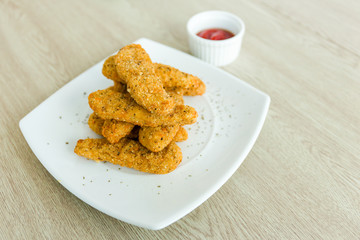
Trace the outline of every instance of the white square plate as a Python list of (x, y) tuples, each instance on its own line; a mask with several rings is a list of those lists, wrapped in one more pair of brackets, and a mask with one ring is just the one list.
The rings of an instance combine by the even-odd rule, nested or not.
[(239, 167), (253, 146), (263, 125), (270, 103), (269, 96), (224, 71), (187, 54), (147, 39), (142, 38), (136, 41), (146, 49), (153, 61), (170, 65), (199, 77), (206, 83), (207, 91), (203, 96), (185, 97), (185, 103), (195, 108), (199, 114), (198, 121), (193, 125), (186, 126), (190, 139), (179, 144), (183, 152), (183, 161), (174, 172), (164, 175), (156, 175), (143, 173), (113, 164), (93, 161), (77, 156), (73, 151), (77, 141), (88, 137), (99, 137), (88, 128), (87, 120), (92, 111), (89, 107), (87, 99), (89, 93), (112, 85), (112, 81), (105, 78), (101, 72), (103, 60), (68, 83), (42, 103), (20, 121), (20, 128), (29, 145), (42, 164), (61, 184), (80, 199), (97, 209), (120, 220), (142, 227), (156, 230), (163, 228), (183, 217), (201, 204), (219, 189)]

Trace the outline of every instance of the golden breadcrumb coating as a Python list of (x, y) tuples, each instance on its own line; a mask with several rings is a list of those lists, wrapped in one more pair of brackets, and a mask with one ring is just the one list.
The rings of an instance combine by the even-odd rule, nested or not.
[[(172, 89), (166, 89), (166, 91), (169, 95), (169, 96), (173, 98), (174, 100), (175, 105), (180, 105), (184, 104), (183, 94), (183, 90), (180, 88), (174, 88)], [(116, 81), (114, 81), (114, 85), (111, 87), (110, 88), (115, 91), (125, 93), (127, 92), (127, 89), (126, 84), (121, 83)]]
[(125, 122), (113, 120), (114, 119), (107, 119), (105, 120), (99, 117), (96, 113), (92, 113), (89, 118), (88, 123), (90, 128), (96, 133), (100, 135), (105, 137), (110, 143), (116, 143), (122, 138), (130, 134), (134, 126), (133, 124)]
[(115, 143), (119, 141), (122, 138), (126, 136), (131, 132), (134, 127), (134, 125), (130, 123), (119, 121), (112, 119), (106, 119), (102, 127), (102, 135), (111, 143)]
[(175, 68), (168, 65), (158, 63), (154, 63), (155, 67), (155, 74), (159, 76), (163, 83), (166, 88), (173, 89), (182, 89), (184, 95), (191, 96), (201, 95), (205, 93), (206, 87), (202, 80), (197, 77), (187, 73), (185, 73)]
[(175, 105), (183, 105), (184, 103), (184, 101), (182, 91), (170, 90), (166, 90), (170, 96), (174, 99)]
[[(96, 113), (92, 113), (89, 118), (88, 122), (91, 129), (98, 134), (104, 136), (102, 130), (105, 122), (108, 121), (112, 121), (110, 120), (106, 120), (102, 119), (95, 114)], [(181, 142), (187, 140), (188, 136), (187, 132), (184, 127), (180, 127), (173, 139), (173, 141), (177, 142)], [(133, 127), (131, 131), (125, 136), (128, 138), (134, 139), (138, 139), (139, 133), (139, 131), (141, 127), (132, 125), (134, 126)]]
[(96, 161), (107, 161), (118, 165), (135, 169), (144, 172), (159, 174), (165, 174), (170, 172), (177, 168), (177, 166), (182, 162), (182, 154), (180, 148), (173, 142), (160, 152), (151, 152), (143, 146), (137, 141), (126, 138), (122, 138), (118, 143), (111, 144), (105, 139), (92, 139), (78, 140), (74, 152), (79, 155)]
[(117, 92), (110, 88), (103, 90), (99, 90), (90, 94), (88, 99), (90, 106), (98, 116), (104, 119), (113, 119), (130, 123), (141, 126), (147, 126), (154, 127), (162, 125), (186, 125), (195, 123), (198, 115), (194, 108), (184, 105), (177, 105), (172, 113), (167, 115), (161, 115), (153, 114), (148, 111), (136, 103), (129, 94)]
[[(181, 71), (173, 67), (164, 64), (158, 63), (153, 63), (154, 67), (154, 72), (160, 79), (163, 85), (167, 91), (172, 90), (181, 91), (183, 95), (190, 96), (201, 95), (205, 93), (206, 87), (203, 81), (197, 77), (187, 73)], [(112, 55), (105, 62), (103, 68), (103, 74), (108, 78), (117, 82), (125, 84), (126, 83), (117, 73), (116, 67), (114, 59), (116, 55)]]
[(148, 127), (142, 127), (139, 132), (139, 142), (144, 146), (151, 151), (156, 152), (160, 151), (166, 147), (173, 139), (177, 133), (180, 127), (179, 125), (174, 125), (176, 126), (170, 126)]
[(165, 115), (171, 113), (173, 110), (175, 105), (174, 101), (165, 90), (159, 77), (155, 75), (154, 66), (149, 56), (143, 48), (138, 44), (131, 44), (122, 48), (115, 57), (116, 70), (120, 78), (126, 81), (127, 90), (137, 103), (152, 113), (161, 114)]
[(173, 141), (178, 142), (182, 142), (187, 140), (188, 138), (188, 134), (185, 128), (184, 127), (180, 127), (178, 131), (173, 139)]
[(115, 55), (113, 55), (106, 59), (103, 65), (102, 72), (103, 75), (107, 78), (117, 82), (124, 83), (125, 83), (125, 81), (119, 77), (119, 76), (116, 69), (115, 60)]
[(96, 113), (92, 113), (89, 117), (88, 122), (89, 127), (96, 133), (100, 135), (102, 135), (102, 127), (104, 124), (105, 120), (99, 117)]

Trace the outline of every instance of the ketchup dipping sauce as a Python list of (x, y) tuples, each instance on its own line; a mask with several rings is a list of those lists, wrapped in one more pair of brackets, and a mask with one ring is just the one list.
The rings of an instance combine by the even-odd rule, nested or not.
[(186, 27), (188, 35), (189, 46), (191, 54), (208, 63), (218, 66), (224, 66), (234, 61), (239, 55), (245, 30), (245, 25), (241, 19), (232, 13), (214, 10), (215, 11), (208, 11), (197, 13), (188, 20)]
[(212, 29), (206, 29), (201, 31), (196, 35), (198, 36), (205, 39), (212, 40), (223, 40), (228, 39), (234, 36), (235, 35), (231, 32), (227, 30), (223, 29), (214, 28)]

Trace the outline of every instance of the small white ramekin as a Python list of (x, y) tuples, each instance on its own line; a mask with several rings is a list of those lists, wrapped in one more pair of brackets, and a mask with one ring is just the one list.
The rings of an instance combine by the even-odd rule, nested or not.
[[(224, 66), (234, 61), (238, 56), (240, 52), (243, 36), (245, 32), (245, 25), (241, 19), (233, 14), (222, 11), (207, 11), (196, 14), (187, 21), (187, 28), (189, 44), (191, 54), (207, 62), (216, 66)], [(212, 28), (218, 28), (227, 30), (233, 33), (235, 35), (229, 39), (221, 40), (210, 40), (202, 38), (196, 35), (203, 30), (210, 29)]]

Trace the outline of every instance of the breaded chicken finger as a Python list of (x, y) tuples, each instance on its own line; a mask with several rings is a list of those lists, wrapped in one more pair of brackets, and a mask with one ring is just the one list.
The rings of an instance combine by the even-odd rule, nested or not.
[(182, 142), (187, 140), (188, 138), (188, 134), (185, 128), (184, 127), (180, 127), (178, 131), (173, 139), (173, 141), (178, 142)]
[(180, 148), (173, 142), (161, 151), (155, 153), (150, 151), (144, 147), (137, 141), (126, 138), (122, 138), (118, 143), (111, 144), (105, 139), (92, 139), (78, 140), (74, 152), (79, 155), (96, 161), (107, 161), (118, 165), (135, 169), (144, 172), (159, 174), (164, 174), (169, 173), (175, 169), (182, 162), (182, 154)]
[(113, 119), (130, 123), (135, 124), (133, 125), (156, 127), (162, 125), (186, 125), (195, 123), (198, 115), (194, 108), (184, 105), (177, 105), (172, 113), (167, 115), (161, 115), (153, 114), (137, 104), (131, 97), (129, 94), (117, 92), (110, 88), (103, 90), (99, 90), (90, 94), (88, 99), (90, 106), (98, 116), (104, 119)]
[(116, 70), (120, 78), (121, 78), (126, 82), (127, 90), (137, 103), (152, 113), (160, 114), (164, 115), (172, 112), (175, 105), (174, 101), (165, 90), (159, 77), (155, 75), (153, 64), (150, 58), (144, 49), (138, 44), (131, 44), (122, 48), (115, 57)]
[(100, 135), (105, 137), (110, 143), (116, 143), (122, 138), (130, 134), (134, 126), (133, 124), (125, 122), (113, 120), (114, 119), (107, 119), (105, 120), (99, 117), (96, 113), (92, 113), (89, 118), (88, 123), (89, 127), (96, 133)]
[(139, 142), (148, 149), (153, 152), (157, 152), (160, 151), (166, 147), (173, 139), (177, 133), (180, 127), (179, 125), (175, 125), (173, 126), (169, 126), (149, 127), (144, 127), (140, 128), (139, 135)]
[[(103, 131), (102, 131), (105, 121), (112, 121), (110, 120), (104, 120), (99, 117), (94, 113), (90, 115), (89, 120), (89, 125), (92, 130), (96, 133), (103, 136)], [(180, 127), (173, 139), (173, 141), (177, 142), (181, 142), (187, 140), (188, 136), (187, 132), (184, 127)], [(130, 132), (126, 135), (127, 138), (136, 139), (138, 138), (139, 134), (140, 127), (134, 125), (134, 126)]]
[(105, 120), (103, 125), (102, 128), (102, 135), (111, 143), (115, 143), (119, 141), (122, 138), (126, 136), (131, 132), (134, 127), (134, 125), (130, 123), (119, 121), (112, 119), (109, 119)]
[(162, 81), (164, 86), (169, 89), (182, 89), (184, 95), (191, 96), (201, 95), (205, 93), (206, 89), (204, 82), (197, 77), (187, 73), (185, 73), (171, 66), (159, 63), (154, 63), (155, 74), (159, 76)]
[(88, 122), (89, 127), (96, 133), (99, 135), (102, 135), (102, 128), (104, 124), (105, 120), (99, 117), (96, 113), (92, 113), (89, 117)]
[[(163, 85), (167, 91), (172, 90), (181, 91), (183, 95), (188, 96), (202, 95), (206, 92), (206, 87), (203, 81), (197, 77), (187, 73), (181, 71), (173, 67), (164, 64), (158, 63), (154, 63), (154, 72), (160, 79)], [(103, 66), (103, 74), (108, 78), (117, 82), (125, 84), (125, 80), (123, 79), (117, 74), (115, 62), (115, 55), (109, 57), (105, 62)]]
[(121, 78), (119, 76), (116, 69), (115, 60), (115, 55), (113, 55), (106, 59), (103, 65), (102, 72), (104, 76), (111, 80), (125, 84), (126, 82)]
[(170, 96), (174, 99), (175, 105), (182, 105), (184, 104), (183, 93), (180, 89), (180, 91), (173, 90), (169, 90), (171, 91), (167, 91)]

